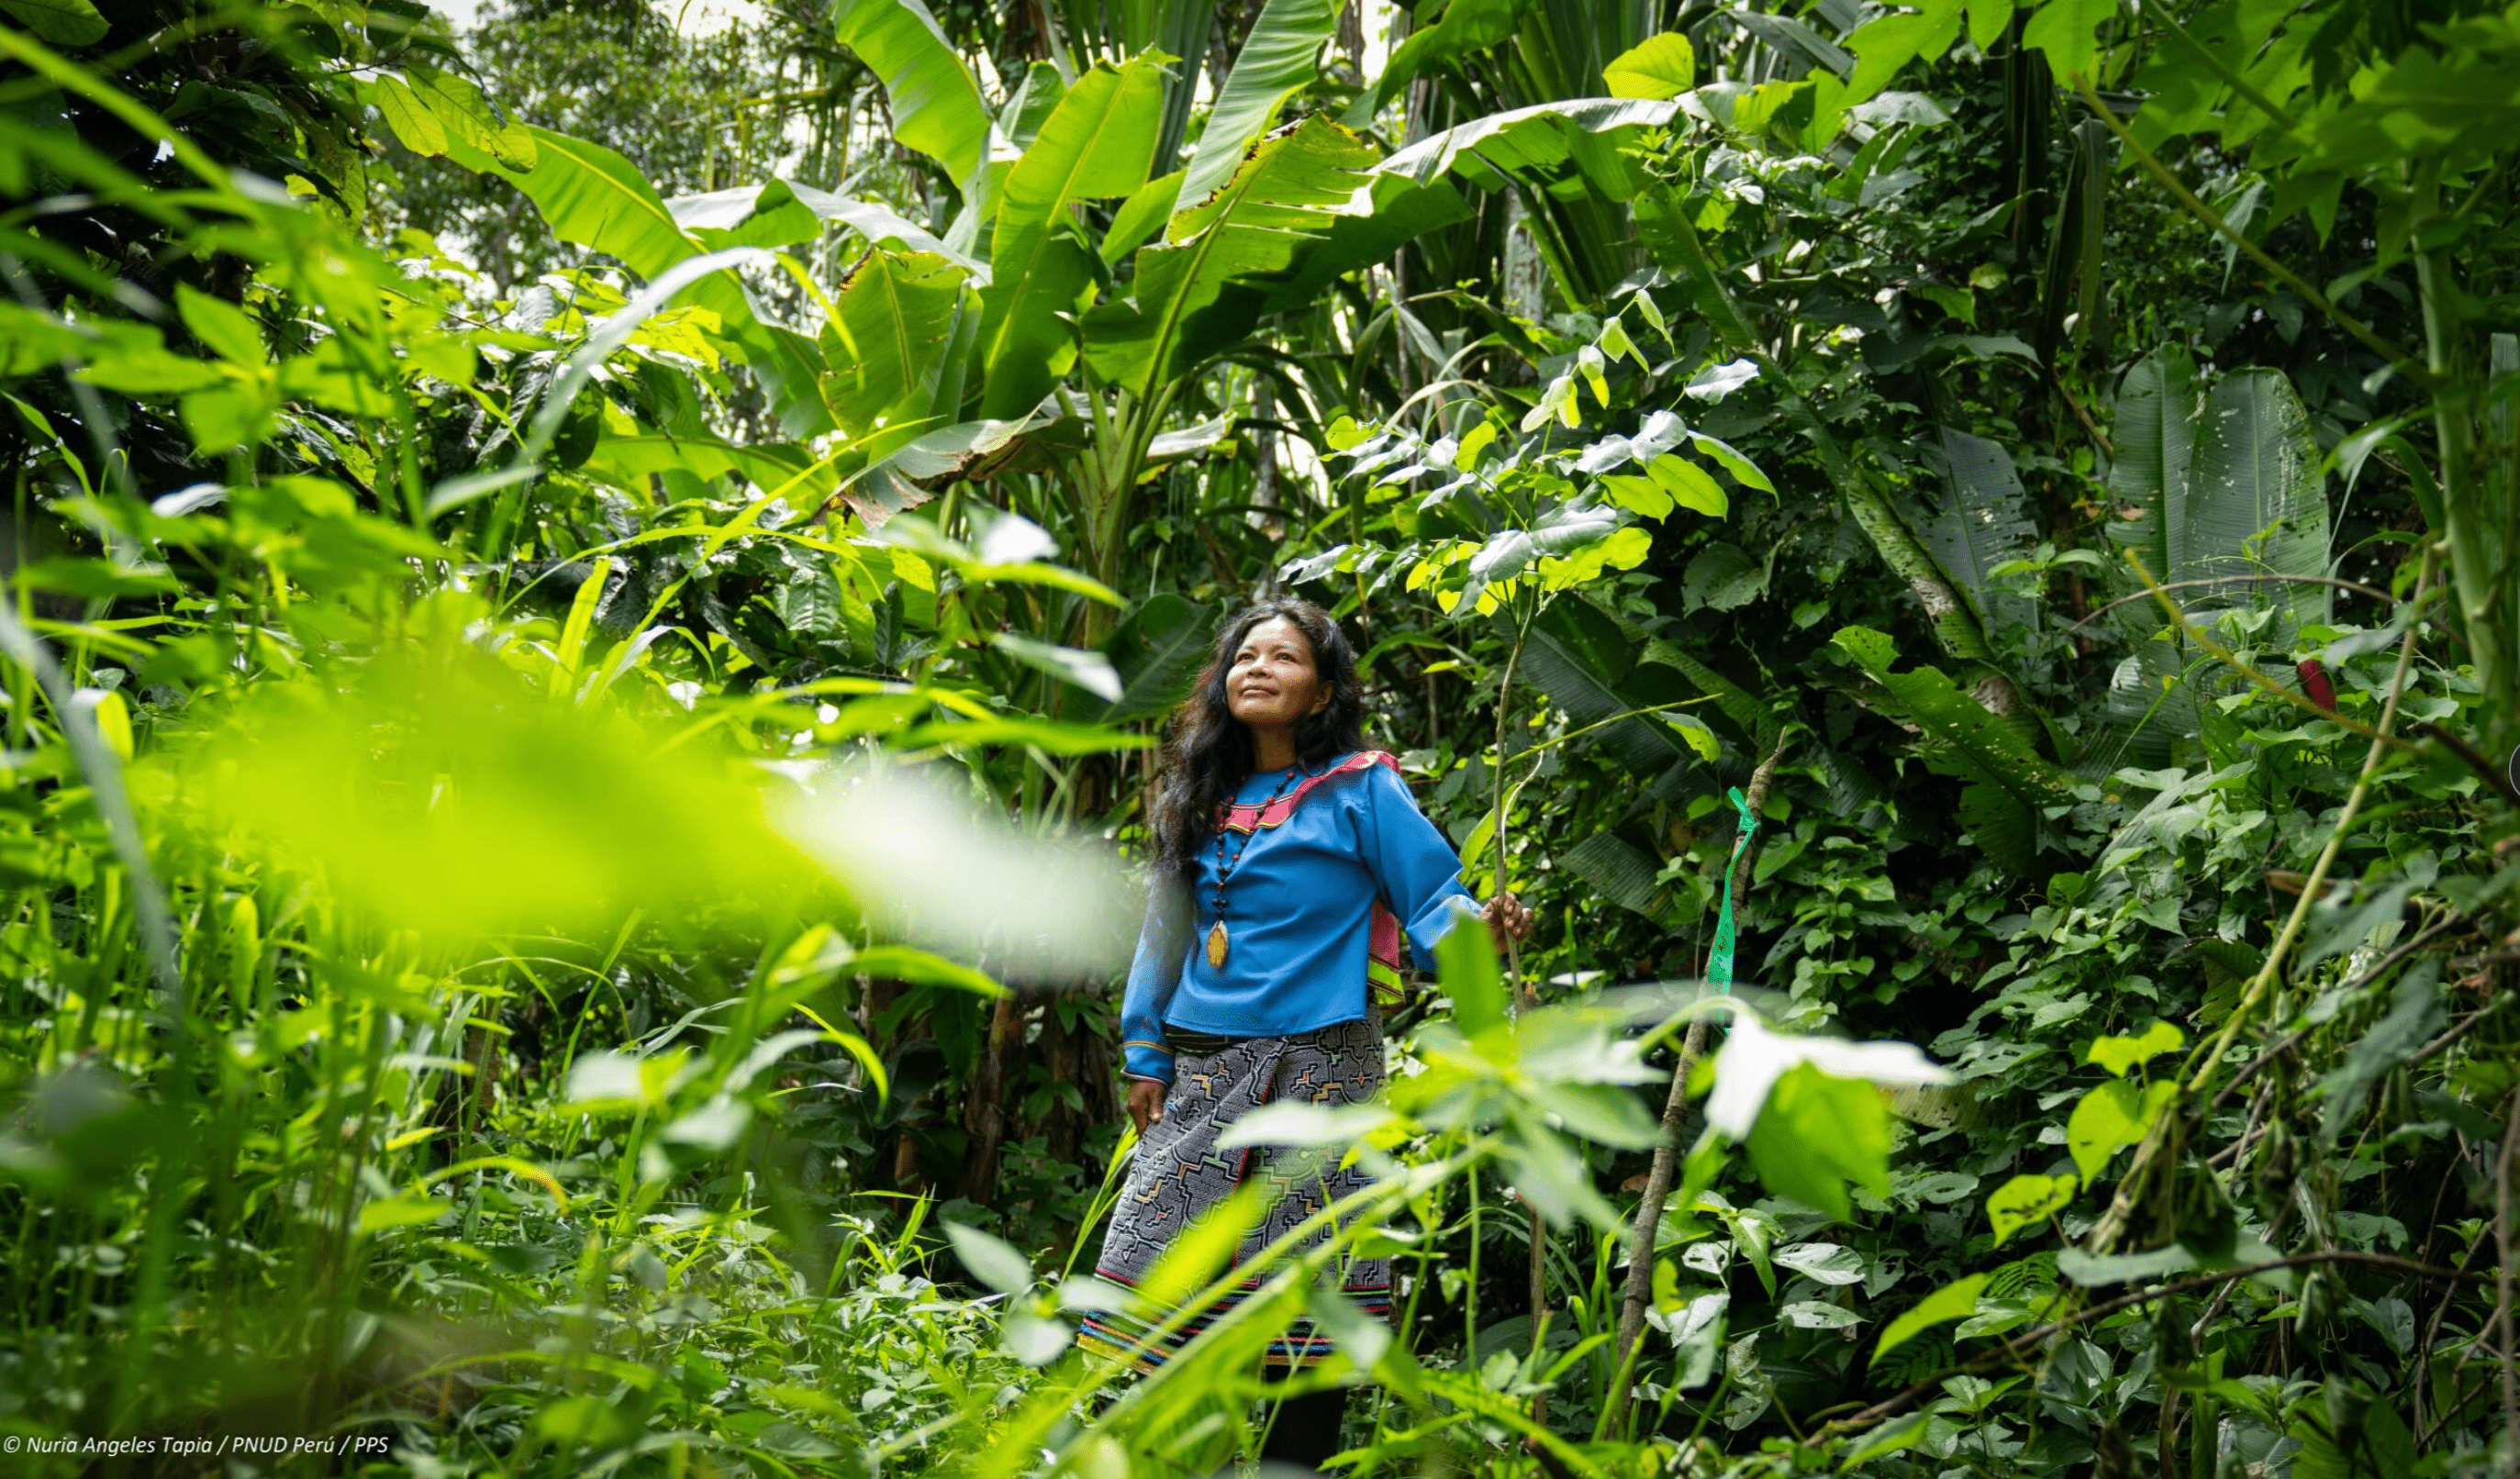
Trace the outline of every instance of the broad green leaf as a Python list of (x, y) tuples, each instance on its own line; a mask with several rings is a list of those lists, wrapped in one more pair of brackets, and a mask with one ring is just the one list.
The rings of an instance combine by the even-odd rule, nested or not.
[(1723, 490), (1703, 469), (1675, 454), (1666, 454), (1653, 460), (1646, 470), (1654, 482), (1671, 495), (1678, 504), (1712, 517), (1723, 517), (1729, 511), (1729, 500)]
[(1010, 171), (1003, 193), (993, 243), (992, 262), (1021, 264), (1005, 252), (1010, 233), (1050, 222), (1073, 202), (1129, 196), (1146, 183), (1152, 158), (1161, 99), (1162, 70), (1150, 58), (1139, 57), (1116, 68), (1098, 65), (1076, 81), (1042, 124), (1036, 140)]
[[(1679, 114), (1679, 102), (1607, 98), (1547, 103), (1488, 115), (1430, 136), (1397, 152), (1376, 166), (1376, 173), (1399, 175), (1424, 186), (1451, 172), (1489, 190), (1506, 188), (1514, 174), (1552, 174), (1575, 157), (1572, 135), (1598, 135), (1622, 129), (1668, 126)], [(1627, 199), (1640, 183), (1623, 168), (1607, 179), (1587, 177), (1596, 188), (1615, 199)]]
[(1733, 610), (1766, 594), (1770, 567), (1752, 560), (1747, 553), (1728, 541), (1720, 541), (1696, 553), (1683, 574), (1683, 597), (1685, 609)]
[(828, 463), (819, 462), (800, 446), (777, 442), (731, 443), (704, 436), (680, 436), (646, 432), (630, 435), (606, 434), (598, 442), (580, 471), (621, 486), (640, 488), (649, 476), (679, 471), (706, 481), (732, 473), (767, 494), (784, 494), (796, 503), (833, 493), (837, 479)]
[(1799, 1328), (1847, 1329), (1864, 1322), (1864, 1317), (1854, 1311), (1839, 1305), (1819, 1301), (1794, 1301), (1779, 1307), (1778, 1315), (1786, 1323)]
[(999, 1294), (1012, 1295), (1021, 1293), (1035, 1281), (1030, 1260), (1012, 1245), (994, 1235), (949, 1219), (943, 1225), (956, 1256), (975, 1279)]
[(2119, 0), (2048, 0), (2036, 9), (2022, 33), (2022, 44), (2045, 54), (2059, 84), (2070, 91), (2077, 76), (2098, 83), (2095, 71), (2097, 56), (2096, 30), (2117, 16)]
[(1611, 61), (1603, 69), (1604, 83), (1612, 97), (1625, 99), (1667, 100), (1689, 90), (1695, 83), (1693, 47), (1686, 33), (1666, 32), (1648, 37)]
[(1887, 1086), (1954, 1083), (1952, 1072), (1933, 1063), (1912, 1044), (1893, 1041), (1859, 1043), (1833, 1038), (1776, 1033), (1747, 1011), (1739, 1013), (1714, 1062), (1716, 1085), (1705, 1109), (1709, 1126), (1736, 1142), (1745, 1140), (1766, 1102), (1771, 1088), (1788, 1071), (1805, 1064), (1815, 1065), (1830, 1076)]
[(1457, 64), (1472, 54), (1498, 44), (1513, 34), (1517, 14), (1529, 0), (1451, 0), (1432, 23), (1416, 26), (1393, 52), (1372, 88), (1362, 94), (1342, 121), (1357, 127), (1369, 126), (1382, 106), (1427, 69), (1444, 64)]
[(1892, 1321), (1885, 1329), (1870, 1359), (1875, 1364), (1885, 1355), (1935, 1324), (1967, 1318), (1976, 1312), (1978, 1297), (1989, 1279), (1985, 1274), (1972, 1274), (1949, 1283)]
[(947, 338), (961, 296), (961, 269), (935, 254), (877, 248), (859, 263), (836, 298), (837, 315), (830, 323), (843, 352), (832, 357), (837, 368), (827, 382), (826, 395), (838, 422), (855, 436), (866, 436), (896, 416), (923, 417), (939, 367), (939, 350)]
[(475, 171), (500, 175), (532, 200), (560, 240), (589, 246), (618, 259), (643, 278), (653, 278), (701, 249), (698, 244), (683, 232), (659, 195), (625, 157), (605, 147), (528, 125), (526, 130), (536, 150), (533, 164), (521, 170), (497, 159), (457, 134), (449, 134), (447, 157)]
[(1039, 135), (1040, 127), (1064, 97), (1067, 86), (1058, 64), (1038, 59), (1027, 67), (1023, 79), (999, 112), (996, 122), (1001, 133), (1016, 152), (1028, 150)]
[(1971, 43), (1983, 52), (1990, 51), (2009, 24), (2015, 10), (2015, 0), (1966, 0), (1966, 10)]
[(1846, 45), (1859, 59), (1843, 102), (1849, 107), (1876, 96), (1894, 77), (1896, 73), (1920, 55), (1928, 59), (1938, 58), (1956, 40), (1961, 20), (1957, 0), (1948, 0), (1921, 14), (1890, 14), (1869, 21), (1847, 36)]
[(1588, 630), (1580, 615), (1592, 608), (1581, 602), (1558, 602), (1547, 607), (1535, 623), (1523, 651), (1520, 672), (1567, 715), (1573, 728), (1605, 725), (1574, 743), (1597, 745), (1640, 777), (1656, 777), (1688, 757), (1666, 730), (1642, 718), (1608, 722), (1642, 706), (1617, 686), (1626, 669), (1617, 667), (1614, 644), (1627, 639), (1613, 627), (1608, 634)]
[(1116, 702), (1122, 695), (1121, 680), (1101, 651), (1064, 647), (1003, 631), (990, 638), (990, 645), (1028, 666), (1096, 695), (1107, 703)]
[(105, 39), (111, 24), (88, 0), (0, 0), (0, 10), (25, 26), (34, 36), (51, 45), (73, 48), (87, 47)]
[(2179, 1092), (2176, 1082), (2161, 1081), (2144, 1088), (2124, 1080), (2114, 1080), (2092, 1089), (2077, 1105), (2067, 1125), (2067, 1145), (2086, 1186), (2096, 1182), (2118, 1150), (2140, 1143), (2163, 1106)]
[(1398, 176), (1371, 175), (1369, 206), (1365, 213), (1334, 216), (1326, 232), (1309, 238), (1296, 249), (1295, 264), (1288, 274), (1271, 285), (1264, 312), (1298, 311), (1320, 300), (1334, 281), (1348, 273), (1390, 258), (1404, 245), (1428, 232), (1470, 218), (1472, 208), (1449, 179), (1438, 179), (1424, 185)]
[(640, 1430), (622, 1407), (608, 1398), (583, 1395), (561, 1397), (549, 1402), (536, 1412), (532, 1429), (537, 1441), (569, 1450), (605, 1451), (627, 1445)]
[[(1851, 1180), (1881, 1197), (1889, 1192), (1890, 1117), (1876, 1090), (1869, 1083), (1831, 1076), (1806, 1061), (1778, 1077), (1744, 1144), (1759, 1179), (1771, 1191), (1797, 1199), (1842, 1222), (1853, 1212), (1845, 1185)], [(1788, 1264), (1786, 1255), (1778, 1254), (1778, 1263)]]
[(1793, 1245), (1774, 1253), (1775, 1265), (1831, 1286), (1846, 1286), (1863, 1282), (1866, 1277), (1865, 1259), (1855, 1249), (1827, 1242), (1807, 1242)]
[(86, 701), (99, 738), (109, 750), (126, 764), (133, 760), (135, 749), (134, 734), (128, 705), (118, 690), (81, 689), (76, 695)]
[(1246, 146), (1273, 127), (1287, 98), (1319, 78), (1318, 55), (1335, 31), (1341, 0), (1268, 0), (1248, 31), (1232, 68), (1212, 105), (1199, 144), (1186, 170), (1175, 205), (1176, 210), (1194, 208), (1214, 193), (1225, 188), (1241, 163)]
[[(2112, 462), (2107, 485), (2115, 501), (2145, 511), (2140, 518), (2109, 528), (2111, 539), (2136, 546), (2157, 581), (2173, 580), (2186, 564), (2187, 513), (2198, 391), (2194, 364), (2182, 347), (2172, 343), (2149, 352), (2129, 371), (2120, 384), (2115, 425), (2117, 457)], [(2153, 612), (2146, 612), (2146, 625), (2154, 625)]]
[(1122, 681), (1122, 696), (1095, 718), (1106, 723), (1117, 723), (1165, 711), (1180, 699), (1211, 643), (1214, 615), (1172, 592), (1157, 595), (1129, 615), (1102, 650)]
[(978, 85), (922, 0), (840, 0), (834, 8), (834, 36), (883, 81), (894, 137), (905, 147), (940, 161), (968, 198), (985, 192), (983, 168), (1004, 154), (1012, 154), (982, 103)]
[(1601, 474), (1601, 482), (1619, 506), (1642, 516), (1657, 519), (1667, 516), (1675, 506), (1674, 496), (1657, 479), (1618, 473)]
[(1844, 627), (1831, 640), (1881, 685), (1883, 695), (1902, 716), (1918, 725), (1932, 743), (1928, 758), (1948, 762), (1954, 773), (1997, 786), (2028, 807), (2058, 804), (2070, 798), (2070, 786), (2061, 773), (2033, 749), (2020, 729), (1998, 718), (1937, 668), (1922, 665), (1904, 673), (1894, 672), (1895, 647), (1886, 635), (1859, 626)]
[(1694, 376), (1684, 390), (1693, 398), (1714, 402), (1722, 399), (1757, 379), (1759, 372), (1758, 365), (1747, 359), (1738, 358), (1720, 364), (1711, 365)]
[(1778, 491), (1770, 478), (1746, 457), (1726, 442), (1692, 429), (1688, 434), (1688, 439), (1694, 448), (1708, 456), (1744, 486), (1775, 495)]
[(453, 1218), (460, 1209), (455, 1198), (406, 1194), (370, 1200), (360, 1207), (356, 1231), (365, 1234), (401, 1228), (429, 1225)]
[(991, 247), (992, 287), (984, 292), (978, 358), (985, 378), (984, 416), (1019, 416), (1035, 407), (1074, 360), (1074, 330), (1060, 317), (1078, 312), (1091, 298), (1095, 284), (1090, 258), (1064, 219), (1073, 202), (1129, 195), (1145, 183), (1161, 119), (1163, 77), (1155, 64), (1141, 56), (1119, 69), (1096, 67), (1070, 88), (1006, 180)]
[(2057, 1256), (2056, 1274), (2074, 1283), (2088, 1287), (2127, 1282), (2146, 1282), (2195, 1268), (2198, 1263), (2193, 1251), (2174, 1242), (2159, 1249), (2131, 1254), (2097, 1256), (2076, 1248), (2063, 1249)]
[(1143, 395), (1240, 338), (1265, 308), (1268, 279), (1287, 270), (1305, 237), (1324, 231), (1355, 195), (1372, 152), (1358, 136), (1316, 116), (1262, 138), (1226, 186), (1171, 218), (1168, 245), (1139, 252), (1134, 296), (1095, 310), (1086, 320), (1087, 353), (1101, 378)]
[[(2183, 351), (2168, 346), (2147, 356), (2127, 374), (2120, 395), (2121, 451), (2109, 480), (2113, 495), (2143, 510), (2142, 516), (2109, 528), (2112, 540), (2137, 547), (2157, 582), (2267, 571), (2324, 576), (2329, 520), (2318, 458), (2303, 405), (2280, 371), (2250, 369), (2226, 378), (2198, 404), (2195, 370)], [(2172, 593), (2190, 611), (2223, 605), (2279, 605), (2299, 624), (2328, 621), (2332, 599), (2324, 586), (2290, 584), (2279, 587), (2237, 583)], [(2147, 609), (2140, 619), (2157, 626), (2155, 612)]]
[(2092, 1042), (2084, 1060), (2101, 1066), (2114, 1076), (2122, 1078), (2135, 1068), (2161, 1054), (2178, 1051), (2185, 1045), (2185, 1035), (2177, 1025), (2165, 1020), (2156, 1020), (2138, 1036), (2102, 1036)]
[(879, 978), (951, 987), (984, 997), (1005, 996), (1007, 988), (982, 971), (926, 951), (908, 946), (886, 945), (858, 950), (850, 959), (850, 969)]
[[(2329, 515), (2308, 413), (2282, 371), (2254, 368), (2226, 377), (2208, 394), (2196, 435), (2186, 549), (2196, 577), (2261, 571), (2317, 576), (2328, 574)], [(2266, 587), (2233, 589), (2225, 600), (2255, 600), (2287, 607), (2298, 624), (2328, 621), (2333, 599), (2329, 587), (2288, 583), (2265, 595)], [(2183, 605), (2217, 596), (2216, 591), (2181, 593)]]
[(741, 1143), (754, 1116), (749, 1102), (721, 1094), (708, 1102), (681, 1114), (658, 1130), (658, 1138), (666, 1143), (691, 1146), (701, 1151), (721, 1153)]
[(371, 83), (371, 94), (387, 125), (404, 148), (417, 155), (433, 157), (446, 154), (447, 132), (442, 124), (400, 76), (382, 72)]
[(2013, 1177), (1988, 1197), (1987, 1208), (1998, 1247), (2023, 1227), (2039, 1224), (2070, 1204), (2079, 1186), (2075, 1177), (2024, 1174)]
[(1106, 265), (1116, 266), (1120, 260), (1160, 233), (1170, 217), (1184, 172), (1177, 170), (1145, 183), (1135, 191), (1117, 208), (1097, 251)]
[(1614, 530), (1605, 537), (1584, 543), (1567, 555), (1542, 559), (1536, 566), (1546, 591), (1571, 590), (1598, 579), (1605, 569), (1632, 569), (1642, 563), (1651, 549), (1651, 532), (1639, 525), (1625, 525)]
[(1665, 899), (1657, 879), (1658, 864), (1612, 831), (1599, 831), (1559, 852), (1555, 863), (1580, 879), (1598, 898), (1661, 921), (1665, 912)]
[(178, 283), (176, 292), (178, 311), (187, 329), (207, 348), (230, 364), (246, 368), (258, 368), (266, 364), (267, 354), (260, 330), (248, 315), (232, 303)]
[(530, 170), (537, 161), (540, 146), (530, 129), (503, 115), (471, 79), (427, 66), (413, 65), (407, 73), (417, 99), (442, 126), (444, 134), (515, 170)]
[(2038, 543), (2039, 527), (2030, 515), (2027, 497), (2010, 456), (2002, 445), (1944, 426), (1926, 457), (1943, 474), (1934, 485), (1940, 497), (1916, 528), (1917, 537), (1953, 585), (1965, 597), (1989, 635), (2030, 626), (2035, 613), (2032, 602), (2002, 588), (1991, 572), (2005, 561), (2028, 556)]
[(871, 246), (894, 245), (942, 256), (963, 268), (979, 287), (991, 282), (986, 263), (962, 252), (883, 204), (850, 199), (781, 177), (763, 184), (668, 199), (664, 202), (676, 221), (697, 240), (712, 247), (742, 246), (776, 247), (814, 240), (825, 224), (841, 224)]
[(1544, 559), (1564, 556), (1608, 537), (1621, 523), (1615, 511), (1570, 504), (1547, 513), (1530, 529), (1508, 528), (1490, 537), (1468, 562), (1455, 613), (1467, 616), (1480, 593), (1493, 583), (1513, 578)]
[(1860, 1446), (1854, 1446), (1842, 1462), (1847, 1468), (1923, 1445), (1934, 1437), (1937, 1423), (1948, 1425), (1948, 1419), (1923, 1412), (1912, 1412), (1905, 1416), (1891, 1420), (1865, 1436)]
[(1463, 900), (1453, 901), (1454, 921), (1437, 943), (1437, 962), (1440, 984), (1453, 1003), (1453, 1017), (1464, 1033), (1472, 1036), (1505, 1022), (1506, 999), (1494, 942), (1478, 912)]

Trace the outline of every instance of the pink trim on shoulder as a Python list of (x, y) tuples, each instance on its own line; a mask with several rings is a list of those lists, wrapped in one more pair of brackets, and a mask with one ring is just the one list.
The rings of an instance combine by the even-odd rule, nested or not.
[(1320, 775), (1309, 778), (1284, 796), (1270, 804), (1229, 804), (1224, 810), (1222, 825), (1232, 829), (1248, 832), (1262, 827), (1273, 828), (1282, 825), (1313, 789), (1332, 778), (1362, 772), (1377, 764), (1385, 766), (1396, 776), (1402, 773), (1397, 757), (1383, 751), (1362, 751)]
[[(1244, 832), (1282, 826), (1314, 788), (1335, 777), (1361, 773), (1378, 764), (1390, 769), (1395, 776), (1403, 774), (1397, 757), (1385, 751), (1372, 750), (1357, 753), (1319, 776), (1311, 777), (1274, 803), (1230, 805), (1223, 810), (1222, 826)], [(1369, 922), (1368, 996), (1376, 1005), (1397, 1006), (1402, 993), (1399, 966), (1402, 929), (1398, 917), (1377, 897), (1372, 907)]]

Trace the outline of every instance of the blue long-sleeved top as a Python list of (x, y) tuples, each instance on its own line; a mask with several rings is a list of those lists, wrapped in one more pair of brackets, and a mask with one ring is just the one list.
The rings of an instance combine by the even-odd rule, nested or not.
[[(1326, 777), (1282, 818), (1263, 818), (1244, 847), (1240, 831), (1227, 833), (1226, 856), (1236, 860), (1226, 885), (1229, 951), (1222, 968), (1209, 964), (1204, 940), (1216, 920), (1217, 863), (1212, 835), (1201, 849), (1187, 899), (1180, 881), (1157, 880), (1122, 1001), (1126, 1075), (1170, 1084), (1175, 1075), (1163, 1026), (1227, 1036), (1278, 1036), (1305, 1032), (1366, 1015), (1370, 916), (1377, 896), (1397, 918), (1422, 966), (1455, 918), (1451, 898), (1470, 901), (1454, 849), (1419, 809), (1396, 771), (1381, 762), (1330, 775), (1352, 757), (1338, 757), (1304, 774)], [(1256, 807), (1281, 786), (1284, 771), (1250, 776), (1235, 797), (1238, 804)]]

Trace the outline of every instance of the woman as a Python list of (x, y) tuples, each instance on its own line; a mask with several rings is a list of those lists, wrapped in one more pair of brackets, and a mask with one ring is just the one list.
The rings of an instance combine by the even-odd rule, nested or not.
[[(1312, 603), (1275, 600), (1248, 607), (1230, 621), (1173, 723), (1151, 794), (1155, 883), (1122, 1007), (1129, 1111), (1143, 1138), (1097, 1261), (1101, 1277), (1139, 1287), (1176, 1232), (1231, 1193), (1255, 1169), (1286, 1171), (1214, 1146), (1224, 1128), (1256, 1105), (1294, 1096), (1328, 1104), (1368, 1100), (1384, 1082), (1377, 996), (1397, 996), (1398, 938), (1404, 932), (1423, 964), (1467, 899), (1456, 853), (1417, 807), (1391, 756), (1365, 748), (1354, 654), (1335, 623)], [(1282, 1404), (1261, 1456), (1314, 1468), (1337, 1449), (1344, 1393), (1334, 1388)], [(1238, 1263), (1368, 1181), (1352, 1169), (1303, 1177), (1242, 1243)], [(1153, 1340), (1152, 1325), (1112, 1314), (1089, 1318), (1080, 1336), (1090, 1347), (1127, 1352), (1149, 1369), (1241, 1296), (1238, 1291), (1179, 1334)], [(1388, 1316), (1389, 1260), (1352, 1262), (1340, 1287), (1372, 1314)], [(1269, 1348), (1271, 1367), (1314, 1366), (1331, 1356), (1330, 1341), (1302, 1321)], [(1528, 935), (1530, 913), (1506, 893), (1483, 912), (1497, 937)]]

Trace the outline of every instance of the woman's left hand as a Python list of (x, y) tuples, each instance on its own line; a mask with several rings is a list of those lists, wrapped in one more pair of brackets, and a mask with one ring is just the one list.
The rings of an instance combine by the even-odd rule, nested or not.
[(1483, 917), (1500, 951), (1506, 948), (1509, 937), (1517, 941), (1529, 937), (1533, 924), (1533, 915), (1513, 893), (1507, 891), (1490, 900), (1483, 910)]

